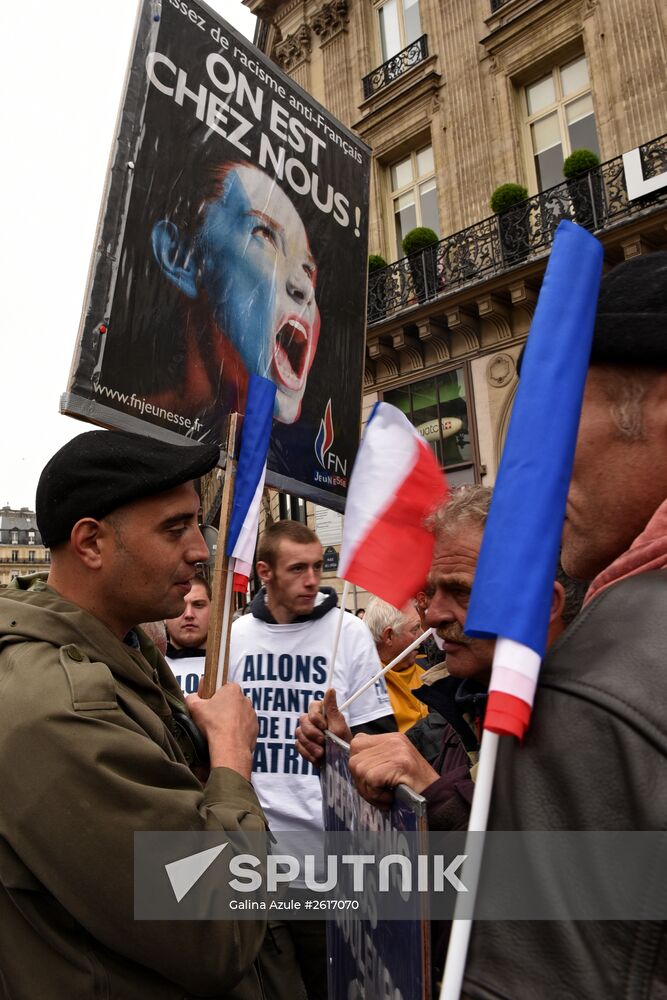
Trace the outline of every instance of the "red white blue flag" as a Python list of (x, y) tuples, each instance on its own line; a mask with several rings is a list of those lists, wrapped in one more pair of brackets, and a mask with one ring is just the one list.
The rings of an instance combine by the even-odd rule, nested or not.
[(230, 560), (230, 570), (234, 573), (233, 591), (245, 593), (254, 558), (258, 530), (260, 505), (266, 471), (266, 463), (272, 426), (276, 386), (271, 380), (255, 375), (250, 375), (247, 400), (242, 429), (239, 454), (234, 486), (234, 496), (227, 537), (226, 550)]
[(466, 620), (465, 634), (497, 639), (485, 725), (490, 731), (522, 738), (529, 723), (541, 660), (545, 651), (553, 590), (584, 387), (588, 368), (603, 259), (603, 246), (585, 230), (569, 221), (560, 222), (538, 300), (523, 359), (521, 376), (480, 552)]
[(447, 497), (447, 484), (433, 451), (400, 410), (383, 401), (375, 404), (361, 441), (349, 483), (338, 574), (340, 578), (363, 587), (399, 609), (425, 584), (432, 560), (434, 536), (424, 525), (424, 520)]

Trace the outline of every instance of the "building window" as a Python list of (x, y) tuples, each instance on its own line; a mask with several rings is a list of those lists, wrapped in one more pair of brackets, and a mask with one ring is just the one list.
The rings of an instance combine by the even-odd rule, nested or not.
[(29, 530), (28, 533), (28, 543), (31, 545), (35, 544), (36, 537), (35, 535), (35, 531), (33, 530)]
[(409, 231), (417, 226), (431, 227), (438, 235), (440, 231), (438, 212), (437, 195), (433, 149), (429, 144), (390, 167), (391, 198), (395, 233), (397, 256), (402, 256), (402, 240)]
[(15, 544), (14, 545), (18, 544), (19, 540), (19, 535), (18, 530), (12, 530), (11, 533), (11, 544)]
[(420, 37), (422, 33), (419, 9), (419, 0), (389, 0), (378, 8), (380, 39), (383, 62), (388, 60)]
[(446, 473), (450, 488), (479, 481), (470, 425), (466, 372), (463, 366), (430, 378), (384, 393), (384, 400), (399, 408), (428, 442)]
[(596, 131), (587, 60), (582, 56), (575, 60), (555, 68), (547, 75), (525, 87), (525, 93), (530, 137), (538, 190), (544, 190), (563, 181), (562, 165), (564, 160), (574, 149), (587, 148), (600, 155), (600, 151)]
[(28, 561), (30, 562), (34, 562), (35, 560), (35, 552), (36, 551), (32, 550), (28, 552)]
[(298, 521), (306, 525), (307, 521), (306, 501), (301, 498), (296, 496), (281, 493), (279, 496), (279, 514), (281, 521), (286, 519)]
[(11, 557), (12, 562), (18, 562), (19, 560), (19, 554), (18, 550), (12, 550)]

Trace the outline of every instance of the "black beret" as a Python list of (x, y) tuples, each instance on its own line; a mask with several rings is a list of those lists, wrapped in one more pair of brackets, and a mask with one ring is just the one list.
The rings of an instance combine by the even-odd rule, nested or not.
[[(631, 258), (616, 266), (603, 277), (600, 286), (590, 361), (591, 364), (612, 364), (667, 368), (667, 253), (662, 251)], [(525, 345), (517, 361), (517, 372), (520, 377)]]
[(600, 287), (590, 363), (652, 366), (667, 369), (667, 252), (656, 252), (631, 258), (615, 267), (603, 277)]
[(127, 432), (96, 430), (81, 434), (62, 447), (49, 461), (41, 473), (36, 493), (36, 520), (44, 544), (51, 547), (68, 540), (75, 522), (85, 517), (101, 519), (126, 503), (171, 489), (202, 476), (218, 463), (220, 452), (216, 444), (179, 445)]

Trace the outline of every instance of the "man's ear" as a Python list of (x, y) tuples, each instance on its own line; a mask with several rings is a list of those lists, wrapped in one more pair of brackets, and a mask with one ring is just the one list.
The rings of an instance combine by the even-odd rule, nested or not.
[(196, 298), (198, 293), (197, 280), (197, 264), (189, 241), (184, 238), (175, 224), (167, 220), (162, 220), (154, 224), (151, 235), (151, 242), (154, 255), (161, 269), (167, 278), (182, 292), (188, 297), (192, 299)]
[(553, 587), (549, 624), (555, 624), (561, 619), (565, 604), (565, 592), (564, 588), (560, 582), (555, 581)]
[(271, 568), (268, 563), (259, 560), (256, 565), (256, 571), (262, 583), (265, 584), (270, 581), (272, 574)]
[(394, 636), (394, 630), (390, 627), (386, 627), (383, 631), (381, 635), (381, 641), (386, 644), (390, 644)]
[(108, 527), (97, 520), (92, 518), (83, 518), (76, 522), (71, 531), (70, 540), (71, 547), (82, 563), (89, 569), (95, 570), (100, 568), (102, 563), (102, 555), (101, 536), (105, 535)]

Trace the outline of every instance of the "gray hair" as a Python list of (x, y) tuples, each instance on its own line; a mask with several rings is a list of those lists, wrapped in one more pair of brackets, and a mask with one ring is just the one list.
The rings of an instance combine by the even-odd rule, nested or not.
[(426, 520), (427, 527), (431, 529), (437, 537), (447, 534), (455, 534), (462, 525), (471, 524), (483, 529), (486, 523), (493, 493), (492, 488), (479, 485), (464, 485), (452, 491), (448, 499)]
[(404, 618), (402, 611), (373, 595), (367, 605), (363, 622), (369, 629), (376, 644), (381, 641), (383, 632), (387, 627), (398, 631), (403, 624)]
[(565, 596), (564, 605), (561, 617), (563, 622), (566, 626), (577, 616), (583, 604), (584, 598), (589, 586), (588, 581), (583, 581), (575, 579), (566, 574), (559, 560), (556, 579), (563, 587)]

